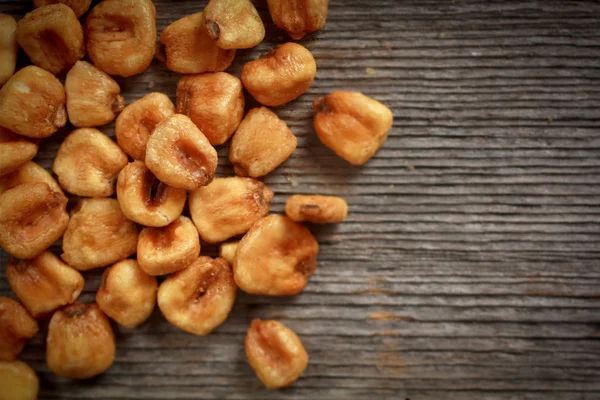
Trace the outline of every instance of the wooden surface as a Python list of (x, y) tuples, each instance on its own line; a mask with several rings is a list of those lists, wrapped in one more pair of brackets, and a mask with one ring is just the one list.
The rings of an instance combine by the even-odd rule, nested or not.
[[(290, 160), (264, 180), (276, 191), (272, 211), (280, 213), (289, 194), (318, 193), (344, 196), (350, 205), (350, 216), (344, 224), (314, 229), (320, 242), (319, 267), (303, 294), (289, 298), (254, 297), (241, 293), (229, 319), (209, 337), (193, 337), (170, 326), (156, 310), (151, 320), (135, 331), (116, 327), (118, 351), (114, 367), (98, 378), (76, 384), (53, 376), (44, 363), (44, 327), (21, 356), (37, 370), (41, 379), (40, 399), (362, 399), (520, 399), (600, 399), (600, 3), (594, 1), (331, 0), (326, 29), (302, 40), (317, 58), (318, 72), (314, 86), (298, 100), (275, 110), (298, 136), (298, 148)], [(336, 89), (357, 90), (372, 96), (394, 109), (394, 127), (382, 150), (364, 168), (351, 167), (322, 145), (312, 131), (311, 100)], [(251, 318), (277, 318), (298, 332), (310, 355), (309, 367), (294, 387), (281, 391), (265, 391), (246, 362), (242, 340)], [(120, 81), (128, 103), (150, 91), (161, 91), (174, 98), (178, 76), (156, 62), (145, 74)], [(273, 26), (263, 0), (255, 2), (267, 27), (267, 39), (256, 49), (239, 52), (230, 71), (238, 76), (243, 64), (287, 37)], [(163, 1), (156, 1), (159, 33), (171, 21), (202, 9), (206, 1)], [(64, 132), (42, 142), (38, 161), (48, 168)], [(0, 11), (20, 16), (30, 8), (27, 1), (1, 2)], [(92, 301), (101, 271), (88, 274), (83, 300)], [(233, 174), (221, 148), (219, 176)], [(0, 295), (13, 295), (4, 277), (0, 277)], [(205, 247), (203, 253), (214, 254), (214, 248)]]

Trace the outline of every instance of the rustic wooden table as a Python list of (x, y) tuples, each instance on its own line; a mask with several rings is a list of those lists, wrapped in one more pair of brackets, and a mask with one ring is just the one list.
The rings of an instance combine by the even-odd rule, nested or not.
[[(241, 294), (228, 321), (208, 337), (193, 337), (167, 324), (158, 311), (137, 331), (116, 327), (118, 353), (114, 366), (99, 378), (74, 383), (53, 376), (44, 363), (45, 324), (21, 357), (36, 369), (41, 379), (40, 399), (412, 399), (528, 399), (600, 399), (600, 3), (594, 1), (373, 0), (331, 0), (326, 28), (302, 40), (317, 58), (318, 72), (314, 86), (296, 101), (275, 110), (298, 136), (298, 148), (290, 160), (264, 180), (276, 191), (273, 212), (281, 212), (287, 197), (294, 193), (319, 193), (344, 196), (350, 205), (350, 216), (344, 224), (314, 229), (321, 244), (318, 269), (304, 293), (292, 298), (257, 297)], [(394, 127), (382, 150), (364, 168), (351, 167), (319, 143), (312, 129), (311, 100), (336, 89), (359, 90), (389, 105), (395, 113)], [(280, 391), (265, 391), (246, 361), (242, 342), (249, 322), (253, 317), (280, 319), (299, 333), (310, 355), (310, 365), (296, 386)], [(165, 92), (174, 99), (178, 76), (156, 62), (142, 75), (119, 81), (128, 103), (151, 91)], [(264, 0), (255, 2), (267, 27), (267, 38), (256, 50), (240, 51), (229, 71), (238, 76), (243, 64), (288, 37), (273, 26)], [(159, 31), (179, 17), (201, 11), (206, 1), (156, 1)], [(42, 142), (37, 161), (47, 168), (66, 130)], [(20, 17), (31, 8), (28, 1), (1, 1), (0, 10)], [(86, 274), (85, 301), (93, 301), (101, 271)], [(219, 176), (232, 175), (224, 147), (220, 150)], [(0, 295), (13, 296), (3, 274), (0, 278)], [(205, 245), (205, 254), (215, 254), (215, 249)], [(103, 130), (112, 135), (112, 125)]]

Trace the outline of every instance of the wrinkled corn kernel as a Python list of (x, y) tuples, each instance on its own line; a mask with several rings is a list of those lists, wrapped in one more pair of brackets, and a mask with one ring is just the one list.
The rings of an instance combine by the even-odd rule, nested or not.
[(259, 319), (254, 319), (249, 328), (245, 340), (245, 349), (248, 360), (258, 377), (267, 388), (276, 389), (291, 385), (301, 376), (308, 363), (308, 355), (301, 341), (293, 331), (281, 323), (273, 320), (264, 321)]
[(363, 165), (376, 153), (386, 139), (393, 123), (393, 115), (390, 109), (379, 102), (360, 93), (355, 92), (337, 91), (318, 99), (313, 102), (313, 108), (315, 112), (314, 127), (320, 140), (339, 156), (354, 165)]
[(262, 41), (265, 35), (265, 27), (257, 11), (250, 0), (210, 0), (204, 11), (204, 17), (205, 27), (209, 37), (216, 42), (219, 47), (225, 49), (242, 49), (254, 47)]
[(10, 173), (0, 177), (0, 195), (9, 190), (26, 183), (45, 183), (49, 185), (50, 189), (58, 193), (63, 193), (62, 190), (56, 181), (49, 172), (34, 162), (29, 161), (16, 170)]
[(343, 198), (331, 196), (321, 196), (295, 195), (290, 197), (286, 203), (285, 210), (286, 215), (291, 219), (297, 222), (301, 222), (305, 221), (319, 224), (334, 223), (342, 222), (347, 216), (348, 210), (348, 206)]
[(269, 213), (270, 203), (274, 194), (265, 184), (252, 178), (230, 177), (216, 179), (209, 185), (198, 189), (190, 194), (190, 213), (200, 235), (205, 242), (216, 243), (247, 232), (255, 222)]
[(272, 18), (276, 26), (289, 34), (294, 40), (298, 40), (302, 38), (308, 33), (314, 32), (321, 29), (324, 25), (326, 21), (328, 9), (328, 0), (268, 0), (268, 7)]
[(236, 294), (236, 288), (230, 267), (225, 260), (218, 258), (200, 257), (186, 268), (170, 276), (160, 285), (158, 295), (158, 305), (165, 318), (173, 325), (189, 333), (202, 336), (208, 334), (225, 321), (234, 303)]
[(190, 219), (184, 216), (181, 216), (166, 227), (160, 228), (144, 228), (139, 235), (137, 251), (137, 258), (140, 266), (148, 275), (163, 275), (173, 273), (181, 270), (189, 265), (199, 257), (201, 247), (198, 233), (194, 225)]
[(2, 390), (0, 393), (0, 400), (35, 400), (38, 398), (39, 384), (39, 380), (34, 370), (25, 363), (20, 361), (11, 361), (9, 362), (0, 362), (0, 387)]
[(316, 240), (309, 230), (284, 216), (272, 214), (256, 222), (240, 242), (236, 251), (233, 267), (236, 284), (243, 290), (251, 294), (274, 295), (292, 295), (300, 293), (305, 287), (316, 268), (316, 258), (319, 247)]
[(229, 160), (233, 163), (235, 172), (238, 176), (248, 176), (255, 178), (263, 176), (274, 170), (288, 158), (296, 148), (297, 139), (288, 127), (285, 122), (278, 118), (276, 114), (264, 107), (251, 109), (239, 126), (231, 142), (229, 153)]
[(5, 297), (0, 297), (0, 360), (5, 361), (12, 361), (16, 359), (22, 351), (26, 344), (38, 331), (38, 326), (36, 321), (20, 303), (12, 299)]
[(276, 47), (264, 54), (259, 58), (246, 64), (242, 69), (241, 81), (250, 94), (260, 103), (267, 106), (273, 107), (285, 104), (295, 99), (305, 92), (312, 84), (316, 75), (316, 64), (313, 56), (309, 50), (298, 44), (289, 42)]
[(17, 169), (32, 159), (38, 153), (38, 144), (28, 140), (0, 126), (0, 176), (6, 175), (8, 173)]
[(18, 49), (18, 45), (16, 41), (16, 32), (17, 24), (13, 17), (7, 14), (0, 14), (0, 86), (4, 85), (15, 72)]
[(56, 4), (60, 3), (65, 5), (71, 8), (74, 12), (77, 18), (81, 17), (89, 8), (91, 4), (92, 0), (33, 0), (34, 7), (37, 8), (52, 4)]
[(219, 257), (220, 257), (226, 260), (230, 266), (232, 266), (237, 248), (239, 243), (239, 241), (234, 241), (236, 242), (230, 242), (221, 244), (220, 246), (219, 253)]
[(243, 117), (245, 103), (241, 81), (237, 78), (224, 72), (195, 75), (185, 76), (180, 79), (177, 88), (177, 98), (176, 105), (177, 113), (187, 115), (205, 135), (213, 146), (225, 143), (233, 134), (239, 125)]

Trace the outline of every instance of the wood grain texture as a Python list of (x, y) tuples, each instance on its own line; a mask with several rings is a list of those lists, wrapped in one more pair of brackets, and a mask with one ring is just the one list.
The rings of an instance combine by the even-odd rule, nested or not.
[[(309, 92), (290, 104), (275, 109), (298, 137), (298, 148), (290, 160), (264, 180), (276, 193), (272, 211), (281, 212), (288, 196), (295, 193), (343, 195), (351, 206), (348, 220), (341, 225), (313, 228), (320, 242), (319, 268), (303, 294), (289, 298), (267, 298), (241, 294), (229, 319), (209, 337), (190, 336), (169, 325), (158, 312), (138, 330), (117, 327), (117, 361), (107, 373), (88, 382), (71, 382), (53, 376), (44, 363), (45, 324), (21, 357), (36, 369), (41, 379), (40, 399), (396, 399), (497, 400), (600, 399), (600, 3), (594, 1), (372, 0), (331, 0), (326, 28), (299, 41), (314, 53), (318, 66), (317, 80)], [(395, 112), (394, 127), (384, 147), (365, 167), (351, 167), (319, 143), (312, 129), (311, 100), (336, 89), (359, 90), (385, 103)], [(310, 354), (310, 366), (294, 387), (278, 391), (265, 391), (246, 362), (242, 340), (251, 318), (278, 318), (298, 333)], [(178, 76), (156, 62), (144, 74), (119, 81), (128, 104), (149, 91), (161, 91), (174, 98)], [(242, 65), (288, 37), (271, 23), (265, 0), (255, 2), (267, 28), (267, 39), (255, 49), (239, 52), (229, 72), (239, 76)], [(159, 33), (171, 21), (202, 9), (206, 2), (156, 0)], [(37, 161), (48, 168), (67, 129), (42, 142)], [(30, 9), (29, 1), (1, 1), (0, 11), (20, 16)], [(87, 273), (83, 300), (93, 301), (101, 271)], [(220, 149), (219, 176), (232, 175), (225, 146)], [(13, 295), (1, 271), (0, 295)], [(205, 246), (202, 253), (215, 255), (215, 247)], [(112, 136), (112, 124), (102, 130)], [(257, 104), (248, 97), (249, 108)]]

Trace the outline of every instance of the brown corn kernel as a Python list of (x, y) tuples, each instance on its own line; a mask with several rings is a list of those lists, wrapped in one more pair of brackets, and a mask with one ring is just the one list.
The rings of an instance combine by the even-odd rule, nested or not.
[(276, 26), (286, 32), (295, 40), (299, 40), (307, 34), (321, 29), (324, 25), (326, 21), (328, 9), (328, 0), (268, 0), (268, 7), (273, 20)]
[(265, 27), (257, 11), (250, 0), (210, 0), (204, 10), (204, 17), (205, 27), (209, 37), (222, 49), (240, 49), (251, 48), (259, 44), (263, 39), (265, 35)]
[(104, 0), (94, 7), (88, 15), (84, 27), (88, 52), (89, 57), (96, 66), (108, 74), (127, 77), (141, 73), (149, 66), (154, 56), (156, 43), (156, 10), (151, 0)]
[(342, 222), (347, 216), (348, 210), (348, 206), (343, 198), (332, 196), (324, 196), (292, 195), (286, 203), (285, 210), (286, 215), (291, 219), (297, 222), (310, 222), (318, 224), (337, 223)]
[(0, 14), (0, 86), (4, 85), (15, 72), (18, 49), (18, 45), (16, 41), (16, 32), (17, 24), (13, 17), (7, 14)]
[(38, 326), (36, 321), (18, 301), (5, 297), (0, 297), (0, 360), (5, 361), (14, 361), (22, 351), (28, 340), (35, 336), (38, 330)]
[(208, 257), (199, 257), (197, 260), (184, 269), (170, 276), (160, 285), (158, 293), (158, 305), (165, 318), (173, 325), (189, 333), (202, 336), (208, 334), (225, 321), (233, 305), (236, 295), (236, 288), (230, 267), (225, 260), (219, 258), (215, 259)]
[(299, 294), (304, 289), (316, 267), (316, 258), (319, 248), (317, 241), (308, 229), (284, 216), (272, 214), (256, 222), (240, 242), (236, 251), (233, 267), (236, 284), (243, 290), (251, 294), (274, 295), (274, 296)]
[(66, 105), (69, 119), (72, 124), (77, 127), (93, 127), (103, 125), (112, 121), (120, 111), (124, 108), (125, 102), (124, 98), (120, 94), (120, 87), (110, 76), (86, 61), (78, 61), (67, 74), (65, 83), (66, 101)]
[(127, 164), (127, 157), (115, 142), (101, 132), (93, 128), (81, 128), (75, 130), (65, 138), (58, 151), (53, 166), (53, 171), (57, 174), (60, 185), (69, 192), (78, 196), (95, 197), (108, 197), (114, 193), (114, 182), (121, 169)]
[(304, 93), (312, 84), (316, 75), (316, 64), (313, 56), (309, 50), (298, 44), (290, 42), (277, 46), (257, 59), (246, 64), (242, 69), (241, 81), (250, 94), (261, 104), (273, 107), (285, 104), (295, 99)]
[(198, 189), (191, 193), (189, 206), (192, 219), (202, 239), (210, 243), (217, 243), (248, 231), (255, 222), (269, 213), (270, 203), (274, 194), (265, 184), (252, 178), (229, 177), (227, 178), (217, 178), (209, 185)]
[(97, 304), (85, 304), (77, 302), (55, 313), (50, 320), (46, 345), (46, 362), (50, 370), (58, 376), (73, 379), (87, 379), (102, 373), (110, 367), (114, 361), (116, 348), (114, 334), (109, 321)]
[(181, 270), (189, 265), (199, 257), (201, 247), (198, 233), (194, 225), (190, 219), (184, 216), (181, 216), (166, 227), (160, 228), (144, 228), (139, 235), (137, 251), (137, 258), (140, 266), (148, 275), (163, 275), (173, 273)]
[(39, 318), (65, 305), (73, 303), (79, 296), (84, 287), (84, 279), (80, 273), (69, 266), (53, 254), (47, 251), (29, 260), (13, 259), (9, 260), (6, 269), (7, 280), (15, 293), (34, 317)]
[(45, 183), (49, 185), (51, 190), (63, 194), (62, 190), (56, 181), (49, 172), (34, 162), (29, 161), (16, 170), (10, 173), (0, 177), (0, 195), (9, 190), (25, 183)]
[(173, 187), (190, 190), (194, 190), (199, 187), (207, 185), (213, 180), (218, 162), (217, 153), (208, 140), (186, 115), (175, 114), (157, 126), (148, 141), (145, 160), (148, 168), (163, 182)]
[(8, 361), (0, 362), (0, 387), (2, 391), (0, 394), (0, 400), (35, 400), (38, 398), (39, 384), (39, 380), (34, 370), (25, 363), (17, 360), (18, 361)]
[(44, 138), (51, 135), (66, 124), (65, 95), (64, 88), (58, 79), (47, 71), (35, 66), (28, 66), (16, 72), (0, 90), (0, 125), (21, 135), (33, 138)]
[(245, 349), (248, 360), (258, 377), (268, 388), (275, 389), (291, 385), (301, 376), (308, 363), (308, 355), (301, 341), (293, 331), (281, 323), (273, 320), (264, 321), (259, 319), (254, 319), (249, 328), (245, 340)]
[(241, 81), (237, 78), (224, 72), (211, 73), (185, 76), (181, 78), (178, 84), (176, 105), (177, 113), (187, 115), (206, 136), (209, 141), (213, 146), (225, 143), (233, 134), (239, 125), (243, 117), (245, 103)]
[(108, 198), (81, 200), (73, 212), (63, 239), (63, 253), (61, 257), (71, 266), (81, 271), (109, 265), (126, 258), (136, 252), (138, 231), (136, 226), (132, 221), (128, 220), (122, 212), (117, 200)]
[(276, 114), (264, 107), (251, 109), (241, 123), (232, 139), (229, 152), (229, 160), (233, 163), (235, 172), (238, 176), (248, 176), (255, 178), (263, 176), (274, 170), (288, 158), (296, 148), (297, 139), (288, 127), (285, 122), (278, 118)]
[(64, 4), (53, 4), (38, 8), (25, 15), (17, 24), (16, 39), (19, 45), (36, 65), (52, 73), (57, 74), (69, 68), (78, 60), (85, 56), (85, 47), (82, 27), (73, 10)]
[(17, 169), (32, 159), (37, 154), (38, 148), (38, 143), (30, 141), (14, 133), (7, 129), (0, 127), (0, 176), (6, 175), (8, 173)]
[(106, 269), (102, 278), (102, 283), (96, 295), (96, 301), (101, 310), (108, 316), (121, 325), (130, 328), (135, 328), (146, 320), (151, 314), (155, 306), (158, 286), (156, 278), (145, 273), (135, 260), (123, 260)]
[(204, 27), (203, 13), (197, 13), (182, 18), (172, 23), (164, 29), (160, 37), (161, 51), (164, 51), (166, 65), (170, 70), (185, 74), (195, 74), (199, 73), (223, 71), (229, 67), (235, 57), (235, 50), (229, 50), (221, 49), (209, 36)]
[(390, 109), (379, 102), (360, 93), (355, 92), (337, 91), (318, 99), (313, 102), (313, 108), (315, 112), (314, 127), (320, 140), (342, 158), (354, 165), (363, 165), (376, 153), (386, 139), (393, 123), (393, 115)]
[(220, 257), (226, 260), (230, 266), (232, 266), (237, 248), (239, 243), (239, 241), (234, 241), (236, 242), (230, 242), (221, 244), (220, 246), (219, 253), (219, 257)]
[(81, 17), (89, 8), (91, 4), (91, 0), (33, 0), (34, 7), (37, 8), (42, 7), (46, 5), (55, 4), (61, 3), (71, 8), (74, 12), (77, 18)]
[(69, 220), (66, 210), (67, 199), (62, 193), (54, 191), (48, 184), (41, 183), (26, 183), (15, 187), (3, 193), (0, 197), (0, 245), (10, 254), (15, 257), (25, 259), (33, 258), (48, 248), (62, 235), (66, 228)]

